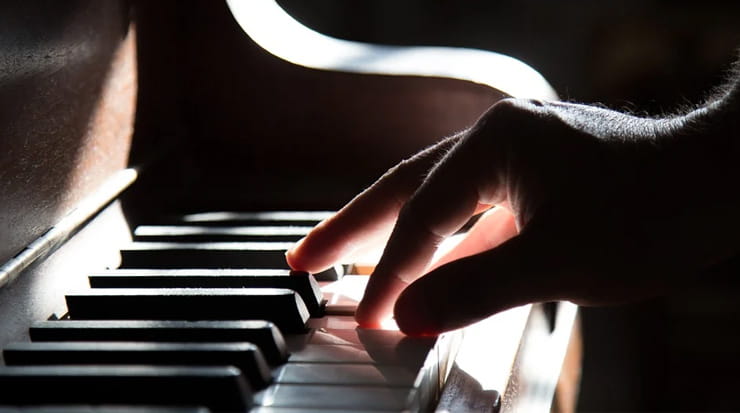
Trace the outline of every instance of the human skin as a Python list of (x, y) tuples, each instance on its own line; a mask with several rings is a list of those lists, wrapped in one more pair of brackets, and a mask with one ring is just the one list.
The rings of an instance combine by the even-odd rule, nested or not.
[[(740, 192), (736, 183), (740, 177), (740, 144), (736, 80), (719, 95), (696, 109), (678, 115), (659, 118), (638, 117), (599, 107), (569, 103), (506, 99), (495, 104), (469, 129), (444, 140), (395, 166), (337, 213), (317, 226), (286, 255), (293, 268), (316, 273), (337, 262), (347, 262), (366, 249), (387, 243), (355, 315), (362, 327), (376, 327), (394, 314), (401, 331), (413, 335), (431, 335), (459, 328), (501, 311), (527, 303), (567, 299), (582, 305), (605, 305), (623, 303), (670, 292), (674, 288), (696, 282), (710, 282), (700, 273), (740, 253)], [(440, 243), (460, 229), (475, 214), (487, 210), (460, 243), (437, 263), (431, 261)]]

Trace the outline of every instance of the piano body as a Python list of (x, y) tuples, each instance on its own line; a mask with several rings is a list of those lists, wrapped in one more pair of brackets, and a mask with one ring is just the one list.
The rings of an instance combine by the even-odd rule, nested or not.
[[(122, 0), (6, 1), (0, 8), (0, 242), (0, 358), (0, 411), (155, 411), (164, 405), (184, 406), (182, 411), (229, 411), (235, 408), (263, 412), (382, 410), (511, 411), (572, 411), (578, 383), (579, 333), (575, 306), (568, 303), (537, 304), (514, 309), (436, 340), (404, 338), (398, 331), (358, 331), (350, 315), (354, 296), (343, 288), (361, 286), (365, 276), (326, 274), (292, 276), (308, 290), (286, 289), (284, 264), (274, 262), (283, 247), (323, 215), (257, 214), (253, 211), (334, 211), (392, 165), (438, 139), (467, 127), (490, 105), (505, 96), (554, 97), (551, 89), (534, 71), (513, 59), (487, 52), (448, 49), (379, 47), (329, 39), (296, 24), (271, 0), (129, 2)], [(175, 353), (203, 361), (230, 352), (240, 354), (234, 363), (243, 370), (250, 362), (257, 373), (245, 374), (221, 361), (153, 367)], [(255, 346), (233, 338), (253, 331), (284, 337)], [(297, 307), (297, 315), (267, 306), (277, 302)], [(212, 335), (211, 344), (187, 335), (196, 330)], [(68, 326), (71, 336), (53, 336), (58, 326)], [(121, 362), (139, 349), (142, 358)], [(157, 293), (176, 301), (158, 302)], [(155, 340), (152, 331), (168, 331)], [(271, 324), (243, 320), (269, 319)]]

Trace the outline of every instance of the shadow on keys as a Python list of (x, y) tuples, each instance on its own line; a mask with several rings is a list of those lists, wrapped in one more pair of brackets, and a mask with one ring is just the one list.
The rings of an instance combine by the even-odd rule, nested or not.
[[(472, 406), (495, 407), (496, 393), (501, 394), (500, 411), (551, 408), (565, 356), (577, 338), (577, 309), (568, 303), (519, 307), (466, 329), (433, 338), (408, 338), (395, 330), (357, 330), (352, 305), (334, 301), (329, 281), (321, 281), (319, 292), (309, 277), (305, 297), (329, 302), (323, 315), (319, 305), (301, 306), (301, 294), (287, 286), (288, 271), (272, 268), (285, 246), (268, 245), (269, 256), (253, 251), (264, 235), (258, 223), (229, 223), (231, 231), (205, 221), (161, 222), (159, 217), (195, 211), (333, 211), (395, 163), (442, 138), (471, 125), (492, 103), (508, 96), (550, 98), (555, 94), (542, 76), (522, 62), (493, 52), (449, 48), (377, 46), (328, 38), (297, 23), (272, 0), (209, 1), (80, 1), (57, 4), (11, 2), (2, 6), (2, 27), (15, 35), (0, 43), (3, 87), (2, 107), (21, 108), (17, 116), (0, 116), (4, 184), (1, 189), (0, 220), (7, 223), (0, 255), (0, 343), (2, 350), (0, 408), (12, 411), (155, 411), (170, 406), (195, 406), (181, 411), (231, 411), (272, 412), (344, 410), (422, 411), (432, 409), (455, 411)], [(287, 310), (262, 306), (276, 297), (300, 309), (291, 326), (252, 319), (274, 319)], [(338, 283), (362, 282), (364, 275), (344, 276)], [(279, 231), (279, 242), (290, 242), (295, 232)], [(225, 256), (240, 257), (227, 266)]]

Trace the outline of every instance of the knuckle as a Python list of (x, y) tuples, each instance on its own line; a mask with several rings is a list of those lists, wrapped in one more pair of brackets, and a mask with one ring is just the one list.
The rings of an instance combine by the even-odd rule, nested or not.
[[(507, 147), (511, 145), (524, 143), (537, 136), (536, 129), (540, 128), (544, 120), (550, 117), (545, 103), (537, 100), (511, 99), (504, 99), (493, 105), (480, 119), (470, 136), (471, 140), (481, 141), (482, 145), (488, 145), (489, 149), (500, 150), (502, 146)], [(490, 145), (495, 146), (490, 149)]]
[(388, 183), (396, 185), (406, 182), (408, 180), (409, 176), (413, 174), (414, 164), (411, 159), (405, 159), (400, 162), (389, 169), (383, 174), (379, 180), (379, 183)]
[(418, 163), (412, 158), (404, 160), (387, 170), (385, 174), (373, 185), (374, 189), (385, 194), (385, 197), (390, 201), (399, 209), (405, 204), (408, 198), (418, 187), (425, 177), (420, 172)]
[(557, 139), (553, 139), (553, 135), (558, 133), (557, 119), (550, 104), (544, 100), (506, 99), (495, 104), (483, 116), (469, 138), (468, 151), (473, 155), (487, 152), (487, 162), (480, 167), (479, 175), (487, 177), (485, 181), (479, 183), (479, 198), (484, 199), (499, 199), (516, 191), (516, 187), (525, 177), (535, 177), (546, 171), (552, 163), (550, 156), (555, 149), (552, 145), (557, 145)]
[(411, 189), (416, 187), (423, 177), (420, 172), (418, 162), (415, 162), (414, 158), (409, 159), (404, 159), (392, 168), (389, 173), (392, 177), (392, 181), (402, 188)]
[(488, 113), (495, 120), (501, 122), (509, 122), (530, 121), (534, 118), (545, 116), (549, 111), (545, 102), (540, 100), (532, 99), (516, 99), (511, 98), (505, 99), (498, 102), (491, 107)]
[(504, 99), (495, 104), (480, 118), (467, 137), (465, 144), (471, 156), (482, 153), (489, 154), (490, 165), (496, 165), (496, 169), (500, 172), (514, 157), (518, 157), (529, 152), (539, 144), (535, 141), (543, 137), (542, 129), (550, 116), (545, 102), (535, 100), (513, 99)]

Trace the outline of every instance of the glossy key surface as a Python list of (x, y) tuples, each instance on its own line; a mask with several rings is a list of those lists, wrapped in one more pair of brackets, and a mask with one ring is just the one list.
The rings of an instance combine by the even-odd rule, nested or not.
[(207, 413), (211, 411), (205, 407), (168, 407), (120, 405), (97, 406), (74, 404), (70, 405), (56, 405), (34, 406), (4, 406), (0, 405), (0, 413)]
[(0, 405), (96, 404), (107, 404), (185, 406), (204, 406), (215, 412), (246, 412), (252, 403), (252, 395), (249, 385), (236, 367), (169, 367), (141, 366), (24, 366), (24, 367), (0, 367)]
[(315, 363), (302, 362), (298, 363), (289, 363), (276, 369), (274, 382), (282, 384), (316, 384), (335, 385), (339, 384), (354, 385), (399, 386), (413, 387), (419, 379), (419, 370), (410, 369), (399, 365), (345, 363)]
[[(121, 263), (120, 268), (169, 268), (173, 269), (182, 268), (256, 269), (289, 269), (285, 257), (285, 252), (294, 245), (289, 242), (133, 242), (121, 250)], [(318, 281), (335, 281), (341, 279), (345, 272), (343, 265), (336, 265), (314, 275)]]
[(283, 332), (304, 332), (309, 315), (307, 308), (298, 294), (292, 290), (264, 288), (206, 289), (111, 289), (84, 290), (67, 294), (66, 299), (69, 314), (72, 319), (80, 319), (155, 320), (239, 320), (260, 319), (273, 322)]
[(264, 406), (315, 409), (347, 409), (402, 411), (419, 411), (418, 393), (412, 388), (400, 387), (388, 387), (349, 385), (328, 386), (324, 385), (275, 384), (255, 394), (255, 404)]
[(268, 362), (272, 364), (279, 364), (285, 361), (288, 355), (283, 335), (273, 323), (259, 320), (217, 321), (136, 320), (57, 320), (39, 322), (32, 325), (29, 331), (32, 341), (110, 341), (149, 342), (249, 342), (257, 345)]
[(120, 251), (121, 255), (121, 268), (258, 268), (289, 269), (285, 257), (285, 251), (293, 245), (292, 243), (276, 242), (184, 242), (133, 242)]
[(204, 225), (224, 225), (233, 226), (268, 225), (272, 226), (277, 225), (308, 226), (313, 227), (323, 220), (335, 214), (330, 211), (256, 211), (252, 212), (230, 211), (208, 211), (210, 212), (195, 213), (170, 217), (171, 218), (165, 220), (169, 223), (182, 223)]
[(314, 277), (306, 272), (292, 272), (288, 270), (271, 270), (185, 269), (122, 269), (102, 272), (89, 275), (89, 280), (91, 287), (96, 288), (283, 288), (295, 291), (300, 295), (309, 311), (314, 318), (322, 315), (322, 292)]
[(309, 226), (221, 226), (187, 225), (141, 225), (134, 230), (134, 239), (138, 241), (173, 242), (296, 242), (306, 235), (313, 227)]
[(258, 347), (250, 343), (188, 343), (98, 342), (34, 342), (32, 343), (11, 343), (4, 348), (3, 353), (6, 365), (13, 366), (48, 365), (188, 365), (199, 366), (232, 365), (239, 368), (254, 389), (265, 388), (272, 380), (271, 373)]

